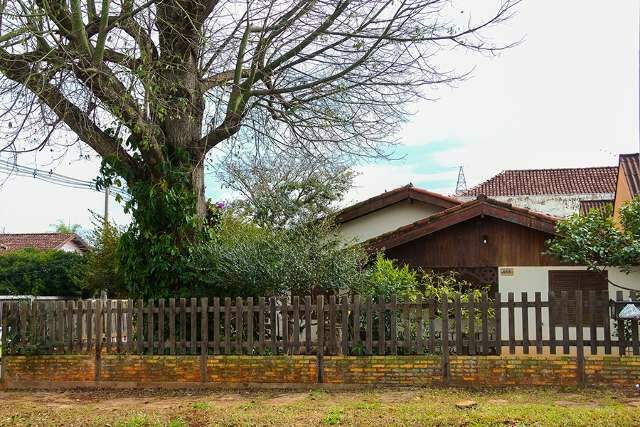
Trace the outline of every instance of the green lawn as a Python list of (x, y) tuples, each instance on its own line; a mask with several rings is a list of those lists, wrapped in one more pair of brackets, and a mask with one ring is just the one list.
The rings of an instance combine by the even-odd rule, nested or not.
[[(0, 392), (0, 426), (27, 425), (173, 426), (240, 425), (314, 426), (321, 425), (499, 425), (503, 426), (536, 425), (583, 425), (587, 426), (640, 425), (640, 396), (631, 390), (594, 389), (518, 388), (476, 391), (457, 389), (423, 389), (416, 388), (340, 392), (310, 391), (257, 391), (253, 392), (173, 391), (167, 392), (134, 390), (82, 392)], [(455, 404), (465, 400), (477, 401), (477, 405), (470, 409), (458, 409)]]

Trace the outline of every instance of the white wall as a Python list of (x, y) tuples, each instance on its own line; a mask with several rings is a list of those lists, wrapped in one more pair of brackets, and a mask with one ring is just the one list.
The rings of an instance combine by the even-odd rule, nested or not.
[[(502, 301), (507, 301), (509, 291), (514, 293), (514, 301), (521, 301), (521, 292), (528, 292), (528, 301), (534, 301), (535, 292), (540, 292), (542, 301), (548, 301), (549, 279), (549, 270), (586, 270), (586, 267), (519, 267), (501, 266), (499, 270), (499, 289)], [(640, 268), (636, 268), (628, 275), (616, 269), (608, 269), (609, 280), (625, 287), (640, 290)], [(516, 339), (522, 339), (522, 308), (515, 308), (514, 314)], [(548, 308), (542, 308), (543, 339), (549, 339), (549, 315)], [(535, 338), (535, 310), (531, 307), (528, 312), (528, 319), (529, 339)], [(501, 314), (501, 327), (503, 339), (508, 339), (508, 309), (503, 308)], [(609, 285), (609, 298), (614, 299), (619, 288)], [(603, 339), (604, 335), (603, 328), (597, 328), (597, 339)], [(556, 339), (562, 338), (562, 327), (556, 327)], [(590, 331), (588, 327), (583, 330), (584, 339), (590, 339)], [(514, 271), (512, 276), (502, 274), (505, 267)], [(570, 339), (575, 339), (575, 328), (569, 328)], [(626, 299), (629, 291), (623, 291)], [(612, 333), (615, 329), (613, 322), (611, 326)]]
[(78, 245), (72, 241), (70, 241), (66, 243), (59, 249), (65, 252), (73, 252), (82, 254), (82, 251)]
[(340, 225), (340, 233), (344, 241), (350, 241), (362, 242), (369, 239), (394, 230), (402, 226), (410, 224), (416, 221), (427, 217), (444, 209), (443, 208), (418, 201), (412, 201), (406, 200), (392, 205), (382, 209), (354, 219)]
[[(553, 195), (529, 195), (507, 196), (493, 196), (490, 198), (508, 203), (516, 206), (558, 217), (566, 217), (574, 213), (578, 213), (581, 200), (614, 200), (614, 193), (595, 193), (593, 194)], [(465, 201), (474, 200), (476, 196), (470, 197), (458, 196), (458, 199)]]

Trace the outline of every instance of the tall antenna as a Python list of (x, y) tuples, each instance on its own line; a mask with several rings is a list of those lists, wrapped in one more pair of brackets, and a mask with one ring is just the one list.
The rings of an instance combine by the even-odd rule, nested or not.
[(463, 193), (467, 190), (467, 186), (463, 168), (463, 166), (460, 166), (457, 181), (455, 194), (457, 195), (461, 195)]

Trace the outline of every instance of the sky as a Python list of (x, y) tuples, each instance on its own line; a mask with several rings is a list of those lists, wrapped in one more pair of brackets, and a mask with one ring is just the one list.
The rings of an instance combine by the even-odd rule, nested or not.
[[(637, 152), (639, 144), (638, 54), (639, 14), (637, 1), (598, 2), (578, 0), (525, 0), (518, 8), (516, 16), (491, 33), (492, 38), (508, 42), (522, 40), (518, 46), (491, 57), (456, 50), (446, 59), (463, 71), (474, 68), (470, 77), (453, 88), (446, 87), (425, 94), (437, 101), (422, 101), (410, 106), (411, 115), (397, 134), (401, 145), (396, 148), (396, 161), (378, 161), (357, 166), (355, 185), (345, 199), (345, 203), (355, 202), (411, 182), (417, 187), (451, 195), (455, 190), (459, 166), (463, 166), (469, 188), (506, 169), (577, 167), (616, 165), (618, 153)], [(42, 232), (51, 230), (51, 225), (60, 220), (88, 228), (91, 224), (90, 210), (103, 213), (105, 195), (89, 190), (69, 189), (29, 178), (0, 176), (0, 232)], [(67, 159), (55, 172), (84, 179), (94, 179), (97, 173), (98, 162)], [(222, 200), (230, 196), (209, 176), (206, 194), (214, 200)], [(124, 225), (129, 219), (115, 200), (110, 199), (110, 218)]]

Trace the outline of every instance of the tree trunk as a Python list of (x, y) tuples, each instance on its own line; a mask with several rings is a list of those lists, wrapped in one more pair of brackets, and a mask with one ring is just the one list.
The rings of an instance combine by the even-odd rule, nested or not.
[(193, 190), (195, 194), (196, 198), (196, 209), (199, 217), (204, 219), (207, 214), (207, 206), (205, 194), (204, 177), (204, 161), (200, 161), (194, 168), (192, 174), (192, 182)]

